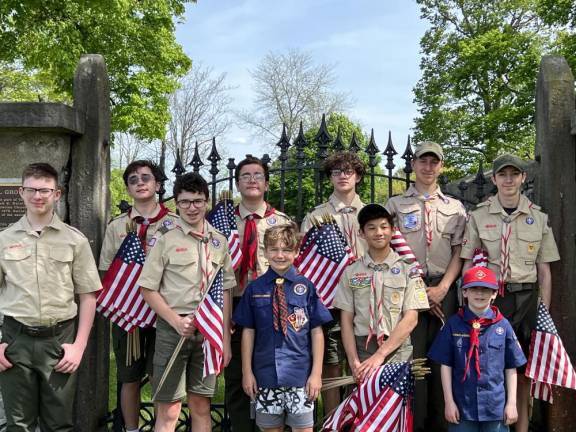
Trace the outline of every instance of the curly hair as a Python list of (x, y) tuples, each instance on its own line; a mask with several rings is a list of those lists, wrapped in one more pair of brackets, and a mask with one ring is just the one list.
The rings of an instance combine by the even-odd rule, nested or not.
[(179, 194), (183, 192), (202, 193), (208, 201), (209, 196), (209, 190), (208, 185), (205, 179), (200, 175), (196, 173), (187, 173), (176, 179), (173, 188), (173, 195), (175, 202)]
[(366, 164), (360, 159), (356, 153), (345, 151), (333, 153), (323, 162), (323, 172), (329, 177), (333, 169), (353, 169), (356, 173), (358, 177), (362, 177), (366, 171)]

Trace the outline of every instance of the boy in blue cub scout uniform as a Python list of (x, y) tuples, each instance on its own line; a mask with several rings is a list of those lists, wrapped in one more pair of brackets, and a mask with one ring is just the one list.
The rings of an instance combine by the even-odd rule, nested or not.
[(462, 289), (467, 305), (450, 318), (437, 337), (428, 354), (429, 358), (441, 364), (441, 374), (445, 405), (445, 418), (451, 424), (448, 430), (462, 432), (492, 432), (509, 431), (508, 425), (515, 423), (518, 418), (516, 403), (517, 368), (525, 364), (526, 360), (515, 334), (509, 322), (492, 303), (497, 295), (498, 285), (495, 274), (486, 267), (473, 267), (464, 273)]
[(266, 230), (264, 237), (265, 255), (271, 265), (267, 272), (248, 285), (233, 315), (233, 321), (243, 327), (242, 343), (243, 389), (256, 404), (256, 424), (265, 431), (282, 431), (285, 423), (297, 431), (312, 431), (313, 421), (313, 401), (318, 397), (321, 387), (321, 378), (324, 342), (321, 324), (331, 321), (331, 315), (318, 298), (314, 285), (306, 278), (298, 274), (293, 264), (298, 251), (297, 231), (293, 225), (280, 225)]

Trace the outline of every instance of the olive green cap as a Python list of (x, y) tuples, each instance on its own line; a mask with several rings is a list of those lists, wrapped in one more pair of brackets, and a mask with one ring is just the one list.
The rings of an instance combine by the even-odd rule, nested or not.
[(442, 147), (438, 144), (434, 142), (430, 141), (424, 141), (420, 143), (415, 147), (414, 158), (418, 158), (425, 154), (430, 153), (434, 154), (441, 160), (445, 159), (444, 158)]
[(514, 155), (510, 154), (504, 154), (494, 159), (492, 167), (492, 173), (495, 174), (504, 168), (508, 166), (512, 166), (512, 167), (516, 168), (522, 172), (526, 172), (526, 165), (524, 161), (520, 158)]

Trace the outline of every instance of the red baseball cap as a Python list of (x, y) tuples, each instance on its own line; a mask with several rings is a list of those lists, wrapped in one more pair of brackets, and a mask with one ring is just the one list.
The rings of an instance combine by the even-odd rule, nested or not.
[(498, 290), (498, 283), (494, 272), (486, 267), (477, 266), (471, 268), (464, 273), (463, 280), (462, 289), (473, 287), (484, 287), (495, 290)]

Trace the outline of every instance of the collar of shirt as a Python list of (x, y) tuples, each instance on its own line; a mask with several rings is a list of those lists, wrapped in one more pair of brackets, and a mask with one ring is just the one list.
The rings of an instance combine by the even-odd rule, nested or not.
[(270, 267), (262, 277), (264, 282), (267, 283), (271, 282), (277, 278), (283, 278), (291, 282), (294, 282), (300, 276), (294, 266), (291, 266), (284, 275), (280, 275)]
[(363, 262), (366, 267), (370, 267), (370, 265), (379, 265), (383, 264), (389, 269), (393, 267), (395, 263), (402, 259), (394, 250), (390, 249), (390, 251), (388, 255), (382, 263), (375, 263), (374, 261), (370, 256), (368, 252), (364, 254), (362, 258)]
[(255, 211), (251, 211), (247, 209), (243, 203), (244, 202), (240, 202), (238, 207), (240, 216), (243, 220), (250, 215), (255, 213), (256, 214), (262, 218), (263, 218), (266, 212), (268, 205), (265, 201), (263, 201), (259, 208)]
[[(416, 189), (415, 185), (412, 184), (405, 192), (403, 195), (405, 197), (418, 197), (424, 195)], [(445, 204), (449, 201), (445, 194), (444, 195), (440, 188), (441, 187), (437, 187), (435, 191), (431, 194), (430, 195), (436, 194)]]
[(491, 319), (495, 318), (495, 314), (493, 310), (489, 308), (480, 316), (476, 315), (473, 311), (470, 310), (468, 306), (464, 306), (464, 312), (463, 319), (466, 321), (478, 318), (482, 318)]
[(332, 206), (337, 213), (344, 208), (349, 207), (353, 207), (356, 211), (364, 206), (358, 194), (355, 194), (354, 198), (349, 206), (347, 205), (338, 198), (337, 198), (335, 194), (331, 194), (328, 201)]
[[(14, 228), (17, 231), (24, 231), (28, 233), (37, 233), (31, 226), (25, 214), (15, 225)], [(51, 222), (44, 227), (47, 228), (53, 228), (57, 230), (61, 230), (65, 225), (61, 220), (58, 215), (54, 212)]]
[(129, 212), (128, 211), (128, 216), (131, 220), (135, 218), (136, 217), (142, 217), (145, 219), (149, 219), (153, 218), (159, 214), (160, 210), (160, 205), (157, 203), (152, 214), (147, 217), (144, 217), (133, 205), (131, 208)]
[[(498, 199), (497, 194), (489, 198), (490, 203), (489, 208), (489, 213), (496, 214), (502, 214), (508, 216)], [(531, 202), (528, 198), (521, 194), (520, 199), (518, 204), (517, 209), (513, 214), (518, 212), (526, 214), (530, 214), (530, 206)]]
[[(180, 219), (177, 224), (177, 228), (178, 227), (182, 230), (184, 234), (189, 235), (193, 230), (193, 228), (183, 220), (181, 219)], [(207, 220), (204, 220), (204, 232), (209, 240), (210, 239), (211, 239), (215, 230), (209, 223)]]

